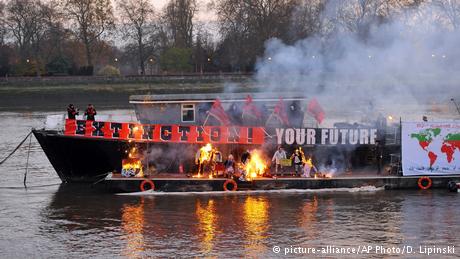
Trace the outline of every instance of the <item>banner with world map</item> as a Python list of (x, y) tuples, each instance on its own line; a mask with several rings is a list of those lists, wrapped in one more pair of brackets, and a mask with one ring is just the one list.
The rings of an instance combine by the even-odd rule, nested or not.
[(460, 174), (460, 122), (448, 122), (444, 123), (440, 122), (404, 122), (402, 125), (402, 159), (403, 175), (407, 176), (414, 175), (443, 175)]

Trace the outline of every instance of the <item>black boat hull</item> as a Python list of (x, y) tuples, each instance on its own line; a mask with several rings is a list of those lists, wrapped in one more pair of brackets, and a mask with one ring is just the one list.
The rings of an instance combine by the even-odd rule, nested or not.
[(121, 169), (121, 161), (125, 155), (124, 152), (128, 145), (127, 141), (118, 141), (102, 139), (96, 139), (80, 137), (72, 137), (66, 136), (57, 131), (47, 130), (33, 130), (34, 135), (38, 141), (52, 165), (63, 182), (94, 182), (104, 178), (108, 173)]
[[(127, 158), (129, 150), (135, 147), (142, 156), (146, 158), (145, 169), (150, 172), (171, 173), (191, 173), (195, 171), (194, 156), (200, 145), (196, 144), (158, 143), (139, 142), (128, 140), (99, 138), (80, 136), (66, 136), (61, 131), (51, 130), (32, 130), (34, 134), (52, 165), (63, 182), (73, 183), (78, 182), (94, 183), (104, 178), (109, 173), (115, 172), (120, 173), (123, 159)], [(365, 145), (355, 148), (351, 151), (338, 147), (321, 146), (306, 148), (306, 151), (317, 157), (320, 164), (326, 164), (333, 158), (339, 161), (338, 157), (342, 156), (341, 161), (348, 157), (349, 161), (347, 166), (354, 168), (362, 168), (367, 166), (376, 167), (375, 159), (376, 153), (372, 145)], [(225, 154), (233, 154), (237, 156), (247, 149), (253, 147), (249, 145), (222, 145), (218, 148)], [(264, 146), (272, 153), (277, 145), (269, 146)], [(384, 153), (395, 152), (387, 147)], [(150, 170), (152, 165), (156, 170)], [(370, 156), (375, 157), (369, 161)], [(288, 150), (291, 154), (294, 150)]]

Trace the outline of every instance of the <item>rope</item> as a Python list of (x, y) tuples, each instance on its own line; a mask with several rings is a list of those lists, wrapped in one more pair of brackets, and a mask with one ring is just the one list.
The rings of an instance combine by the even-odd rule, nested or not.
[(1, 161), (0, 160), (0, 165), (1, 165), (13, 155), (22, 145), (32, 133), (32, 131), (30, 131), (27, 135), (19, 144), (12, 152)]
[(25, 170), (24, 179), (23, 184), (24, 182), (24, 187), (27, 188), (26, 182), (28, 170), (28, 166), (29, 162), (30, 152), (32, 137), (32, 135), (28, 134), (30, 135), (29, 139), (29, 143), (27, 155), (26, 166)]
[(101, 179), (96, 181), (97, 182), (92, 183), (92, 185), (95, 185), (104, 180), (105, 180), (105, 178), (111, 173), (107, 172), (109, 173), (100, 174), (93, 177), (96, 178), (97, 178), (101, 176), (105, 176), (106, 177), (102, 178)]

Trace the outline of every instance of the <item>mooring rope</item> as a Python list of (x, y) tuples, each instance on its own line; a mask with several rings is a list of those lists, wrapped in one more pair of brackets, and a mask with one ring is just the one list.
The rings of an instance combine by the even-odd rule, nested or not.
[(32, 139), (32, 135), (28, 134), (30, 135), (29, 139), (29, 143), (27, 155), (26, 165), (24, 177), (23, 184), (24, 182), (24, 187), (27, 188), (26, 182), (28, 170), (29, 161), (30, 153), (31, 143)]
[(109, 173), (100, 174), (93, 177), (95, 178), (99, 178), (97, 177), (105, 176), (105, 177), (100, 179), (93, 183), (91, 184), (94, 185), (95, 185), (104, 180), (105, 180), (105, 178), (111, 173), (107, 172)]
[(27, 135), (19, 144), (12, 152), (1, 161), (0, 160), (0, 165), (1, 165), (11, 157), (23, 144), (32, 133), (32, 131), (30, 131)]

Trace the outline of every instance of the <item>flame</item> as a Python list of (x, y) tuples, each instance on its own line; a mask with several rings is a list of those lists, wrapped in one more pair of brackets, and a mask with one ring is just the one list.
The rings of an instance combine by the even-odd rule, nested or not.
[[(134, 147), (129, 151), (128, 156), (129, 158), (133, 158), (137, 156), (137, 151), (136, 147)], [(127, 152), (126, 150), (125, 152)]]
[(137, 158), (132, 158), (130, 152), (130, 158), (122, 160), (122, 170), (131, 170), (135, 172), (136, 172), (136, 177), (142, 177), (144, 176), (142, 166), (141, 160)]
[(299, 146), (298, 150), (300, 154), (302, 162), (304, 163), (308, 163), (308, 160), (311, 164), (311, 159), (309, 159), (307, 160), (304, 153), (301, 146), (300, 148)]
[[(204, 146), (200, 148), (200, 163), (208, 162), (211, 160), (213, 148), (211, 144), (209, 143)], [(203, 174), (202, 173), (204, 172), (198, 172), (197, 174), (192, 176), (194, 178), (201, 178)], [(210, 179), (212, 177), (211, 175)]]
[(212, 153), (212, 145), (209, 143), (204, 146), (200, 148), (201, 153), (200, 154), (200, 161), (210, 161)]
[(267, 167), (262, 157), (262, 153), (258, 150), (255, 150), (251, 152), (251, 158), (249, 162), (245, 165), (245, 170), (247, 173), (248, 180), (250, 180), (257, 177), (257, 176), (261, 176), (265, 171)]

